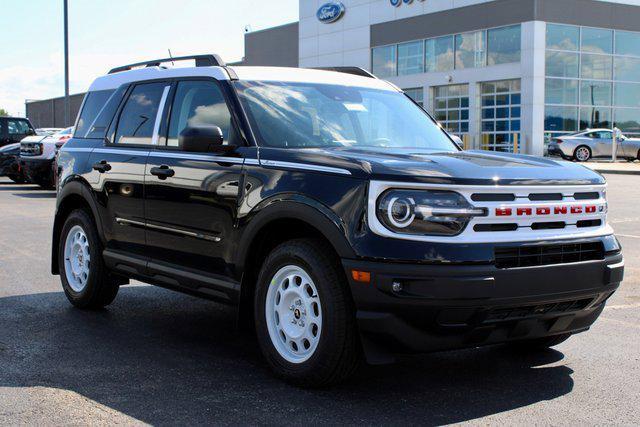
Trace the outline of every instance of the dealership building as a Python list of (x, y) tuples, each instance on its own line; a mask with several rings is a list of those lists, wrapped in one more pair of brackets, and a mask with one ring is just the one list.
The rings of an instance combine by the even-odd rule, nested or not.
[[(588, 128), (616, 126), (629, 135), (640, 134), (640, 0), (300, 0), (300, 18), (298, 22), (246, 34), (243, 64), (312, 67), (358, 66), (393, 83), (426, 108), (446, 129), (462, 138), (467, 148), (494, 150), (542, 155), (546, 141), (552, 136)], [(27, 116), (37, 110), (37, 103), (27, 103)]]

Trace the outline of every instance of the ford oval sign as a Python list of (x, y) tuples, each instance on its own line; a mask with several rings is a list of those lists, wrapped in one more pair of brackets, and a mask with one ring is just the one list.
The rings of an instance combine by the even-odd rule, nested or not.
[(340, 19), (344, 15), (345, 9), (344, 5), (339, 2), (331, 2), (323, 5), (319, 8), (316, 15), (318, 20), (323, 23), (327, 24), (332, 23)]

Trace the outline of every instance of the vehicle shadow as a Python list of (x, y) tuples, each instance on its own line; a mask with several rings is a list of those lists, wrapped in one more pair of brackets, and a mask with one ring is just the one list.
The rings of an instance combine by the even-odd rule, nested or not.
[(346, 384), (323, 390), (303, 390), (287, 385), (272, 377), (256, 346), (254, 337), (236, 334), (234, 309), (149, 286), (123, 287), (114, 304), (107, 309), (91, 312), (71, 308), (62, 293), (48, 293), (0, 298), (0, 387), (28, 387), (41, 386), (74, 391), (94, 401), (139, 420), (153, 424), (301, 424), (387, 424), (406, 423), (428, 425), (462, 422), (556, 398), (570, 392), (573, 387), (572, 370), (564, 366), (543, 366), (563, 359), (563, 354), (552, 349), (536, 355), (516, 353), (499, 346), (489, 348), (406, 357), (397, 364), (379, 367), (364, 367)]
[(57, 196), (55, 192), (43, 190), (43, 192), (33, 193), (14, 193), (11, 195), (24, 198), (40, 199), (49, 198), (56, 198), (56, 195)]
[(41, 188), (34, 184), (16, 184), (12, 182), (0, 182), (0, 191), (22, 191), (41, 190)]

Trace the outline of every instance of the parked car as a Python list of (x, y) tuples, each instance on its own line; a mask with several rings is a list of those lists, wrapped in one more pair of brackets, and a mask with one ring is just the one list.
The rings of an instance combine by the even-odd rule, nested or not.
[(52, 135), (59, 132), (63, 130), (63, 128), (37, 128), (36, 131), (37, 135), (47, 136)]
[(17, 143), (27, 136), (36, 135), (36, 132), (29, 120), (25, 118), (7, 117), (0, 117), (0, 147), (6, 145)]
[(56, 152), (71, 138), (73, 131), (73, 127), (69, 127), (55, 134), (43, 137), (39, 136), (28, 137), (22, 140), (20, 144), (20, 164), (28, 180), (46, 189), (50, 189), (55, 188), (55, 177), (54, 173)]
[(369, 362), (390, 362), (396, 353), (445, 350), (506, 343), (533, 350), (556, 345), (592, 326), (623, 278), (623, 255), (607, 219), (606, 181), (600, 174), (575, 164), (512, 154), (461, 150), (432, 118), (394, 86), (357, 68), (327, 70), (226, 66), (216, 55), (196, 56), (196, 67), (164, 69), (162, 59), (117, 68), (94, 82), (85, 97), (75, 133), (59, 152), (59, 183), (52, 241), (52, 273), (60, 275), (63, 290), (73, 306), (85, 309), (109, 305), (121, 286), (133, 279), (238, 306), (239, 324), (252, 324), (264, 356), (276, 375), (302, 386), (319, 386), (337, 382), (352, 374), (363, 354)]
[[(580, 132), (564, 136), (557, 137), (552, 139), (548, 146), (548, 153), (551, 155), (558, 155), (566, 159), (573, 159), (580, 162), (584, 162), (594, 158), (612, 158), (613, 134), (611, 129), (589, 129)], [(618, 158), (630, 160), (640, 159), (640, 138), (631, 138), (621, 135), (618, 139), (616, 153)]]
[(0, 176), (6, 176), (16, 183), (21, 183), (25, 182), (26, 178), (19, 162), (20, 154), (20, 143), (14, 143), (0, 147)]

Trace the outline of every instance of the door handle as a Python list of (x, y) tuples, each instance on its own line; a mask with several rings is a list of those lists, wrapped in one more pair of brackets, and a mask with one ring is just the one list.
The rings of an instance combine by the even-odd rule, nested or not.
[(164, 180), (175, 175), (175, 171), (168, 166), (166, 165), (160, 165), (162, 166), (150, 168), (150, 172), (151, 174), (158, 177), (159, 179)]
[(112, 167), (111, 166), (106, 160), (102, 160), (93, 164), (93, 169), (101, 173), (104, 173), (110, 171)]

